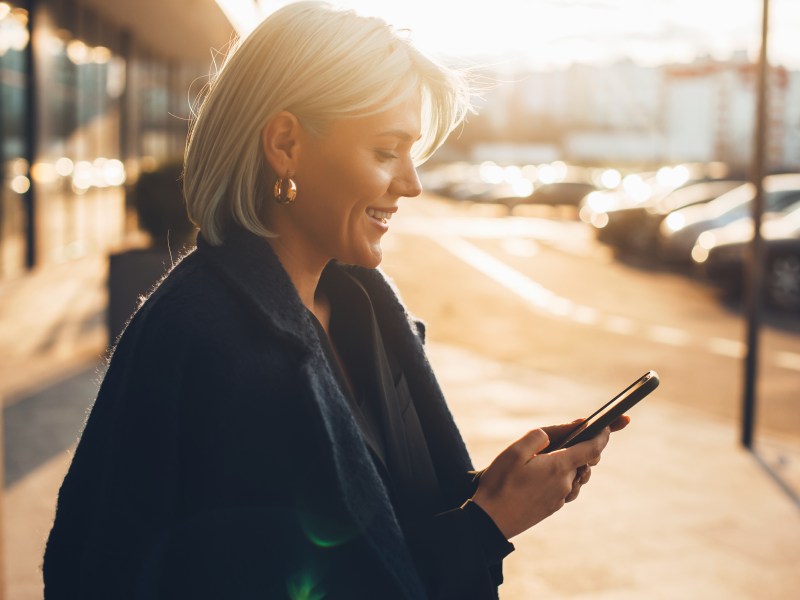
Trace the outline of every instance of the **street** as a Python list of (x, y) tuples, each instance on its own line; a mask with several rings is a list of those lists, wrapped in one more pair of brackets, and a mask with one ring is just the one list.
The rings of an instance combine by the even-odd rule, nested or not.
[[(796, 585), (796, 500), (800, 486), (799, 436), (800, 338), (797, 318), (768, 316), (763, 330), (756, 443), (759, 460), (741, 449), (738, 438), (745, 331), (742, 316), (722, 302), (714, 289), (683, 274), (620, 263), (569, 213), (530, 211), (509, 218), (498, 207), (425, 198), (403, 201), (384, 239), (384, 269), (394, 280), (412, 312), (426, 322), (430, 357), (477, 468), (485, 467), (503, 448), (532, 428), (585, 416), (650, 368), (659, 372), (662, 384), (630, 413), (633, 421), (626, 430), (614, 435), (588, 487), (578, 501), (513, 540), (517, 549), (504, 562), (505, 581), (500, 591), (501, 599), (543, 598), (785, 598)], [(768, 491), (776, 494), (777, 503), (767, 505)], [(760, 467), (766, 463), (775, 479)]]
[[(384, 240), (384, 266), (413, 312), (427, 321), (427, 351), (476, 467), (486, 466), (500, 451), (531, 428), (582, 417), (649, 368), (661, 373), (662, 386), (632, 411), (633, 424), (613, 438), (578, 501), (512, 540), (517, 548), (504, 562), (503, 600), (535, 598), (719, 598), (789, 598), (797, 587), (800, 445), (795, 431), (798, 415), (792, 404), (799, 383), (797, 320), (784, 319), (780, 328), (765, 327), (759, 436), (760, 461), (739, 447), (736, 433), (741, 379), (742, 319), (719, 302), (713, 290), (675, 273), (652, 271), (616, 262), (581, 223), (560, 212), (504, 217), (495, 207), (455, 203), (427, 197), (402, 201)], [(0, 342), (6, 360), (0, 367), (5, 394), (6, 466), (6, 564), (8, 598), (41, 600), (41, 558), (59, 488), (103, 370), (98, 359), (105, 345), (106, 257), (92, 255), (32, 274), (2, 288), (0, 311), (6, 322)], [(761, 467), (764, 460), (783, 481), (782, 485)]]
[[(609, 249), (596, 241), (589, 227), (565, 214), (536, 212), (533, 208), (524, 216), (505, 216), (498, 207), (428, 198), (404, 201), (384, 241), (384, 269), (396, 282), (402, 294), (412, 299), (410, 309), (428, 323), (429, 340), (469, 349), (490, 358), (569, 378), (598, 392), (595, 398), (585, 398), (586, 413), (651, 368), (661, 374), (661, 386), (647, 402), (666, 402), (735, 424), (741, 417), (745, 324), (741, 312), (722, 301), (718, 291), (698, 278), (646, 264), (627, 264), (614, 259)], [(767, 313), (762, 330), (756, 439), (800, 439), (800, 317)]]

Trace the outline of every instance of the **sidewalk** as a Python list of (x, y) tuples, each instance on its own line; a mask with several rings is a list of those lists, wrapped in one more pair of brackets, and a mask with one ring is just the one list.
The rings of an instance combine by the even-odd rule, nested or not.
[[(506, 562), (506, 581), (500, 590), (502, 600), (538, 598), (599, 599), (787, 599), (795, 597), (800, 584), (800, 510), (751, 455), (738, 447), (736, 427), (656, 401), (635, 412), (633, 426), (615, 436), (579, 500), (514, 541), (517, 549)], [(55, 267), (0, 287), (0, 396), (5, 397), (5, 517), (6, 599), (41, 600), (41, 555), (52, 517), (57, 491), (99, 380), (105, 341), (105, 259), (94, 257)], [(477, 466), (486, 464), (500, 449), (536, 425), (573, 420), (581, 398), (595, 394), (561, 378), (497, 362), (453, 346), (438, 343), (428, 350)], [(797, 465), (800, 449), (785, 445), (779, 450)]]

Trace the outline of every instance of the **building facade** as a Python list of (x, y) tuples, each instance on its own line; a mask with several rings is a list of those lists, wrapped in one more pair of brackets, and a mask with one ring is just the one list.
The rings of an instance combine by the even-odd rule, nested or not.
[[(702, 56), (692, 63), (649, 67), (637, 65), (629, 61), (600, 66), (574, 65), (566, 69), (522, 74), (514, 77), (518, 100), (513, 106), (499, 103), (485, 107), (515, 122), (538, 124), (552, 136), (549, 141), (559, 146), (562, 160), (597, 163), (671, 163), (691, 161), (725, 161), (740, 170), (748, 166), (752, 158), (757, 91), (757, 68), (744, 53), (737, 53), (728, 60), (721, 61)], [(769, 78), (768, 124), (769, 128), (767, 157), (769, 170), (800, 170), (800, 73), (774, 65)]]
[[(136, 6), (145, 11), (152, 2), (129, 0), (105, 4), (65, 0), (0, 1), (0, 136), (2, 140), (2, 168), (0, 172), (0, 280), (16, 276), (29, 269), (79, 257), (91, 252), (105, 252), (121, 245), (130, 226), (125, 190), (142, 169), (152, 168), (182, 154), (190, 111), (189, 98), (200, 89), (212, 55), (189, 57), (147, 44), (136, 27), (127, 25), (118, 15)], [(195, 37), (203, 32), (182, 32)], [(222, 14), (215, 15), (225, 25)]]

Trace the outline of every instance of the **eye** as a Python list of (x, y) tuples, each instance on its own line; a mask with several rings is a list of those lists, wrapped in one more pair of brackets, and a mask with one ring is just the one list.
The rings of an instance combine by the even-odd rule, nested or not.
[(379, 149), (374, 152), (380, 161), (384, 162), (398, 158), (398, 155), (393, 152), (394, 151), (384, 150)]

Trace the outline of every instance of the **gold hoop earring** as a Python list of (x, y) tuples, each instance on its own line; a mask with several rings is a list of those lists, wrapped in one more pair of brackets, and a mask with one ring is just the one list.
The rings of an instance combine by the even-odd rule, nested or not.
[(279, 177), (274, 184), (273, 195), (276, 202), (280, 204), (291, 204), (296, 200), (297, 190), (297, 186), (295, 182), (292, 178), (292, 173), (288, 171), (285, 177)]

